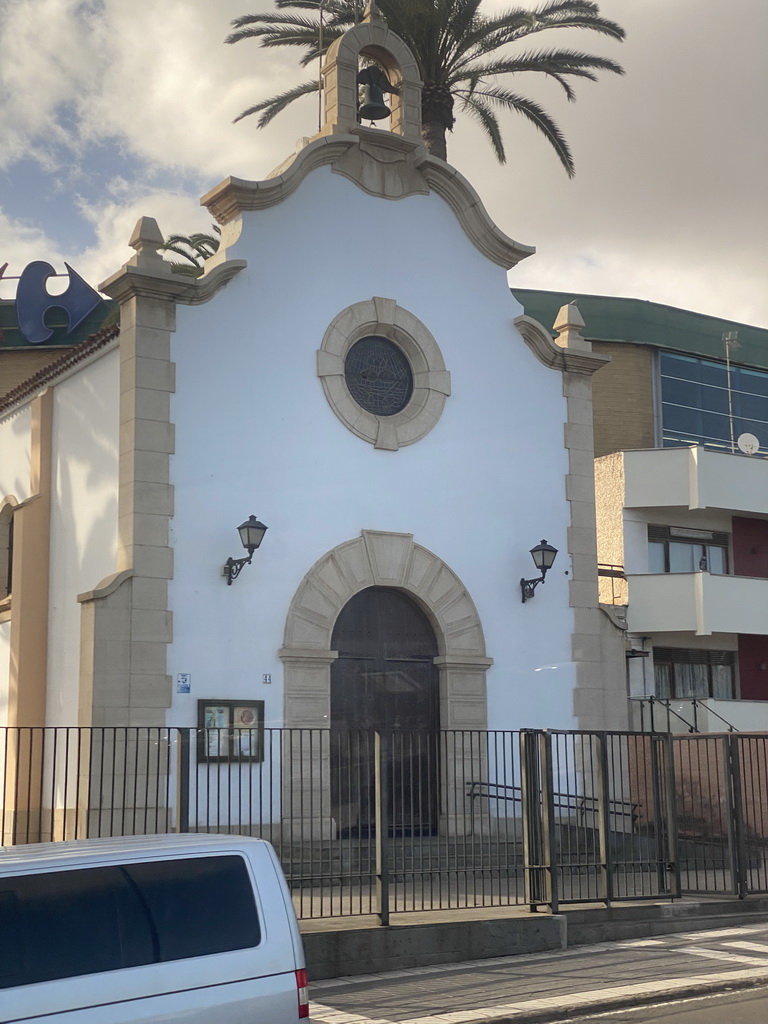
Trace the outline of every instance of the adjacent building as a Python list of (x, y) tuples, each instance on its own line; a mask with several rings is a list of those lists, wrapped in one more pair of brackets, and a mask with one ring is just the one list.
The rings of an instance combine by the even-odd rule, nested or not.
[[(567, 295), (578, 303), (593, 350), (611, 358), (594, 382), (594, 423), (600, 596), (608, 615), (625, 604), (629, 691), (634, 697), (653, 696), (669, 703), (656, 711), (655, 722), (683, 732), (692, 723), (701, 731), (768, 729), (768, 532), (768, 330), (639, 300)], [(529, 314), (547, 323), (565, 294), (514, 290)], [(649, 701), (637, 700), (629, 724), (649, 723)]]

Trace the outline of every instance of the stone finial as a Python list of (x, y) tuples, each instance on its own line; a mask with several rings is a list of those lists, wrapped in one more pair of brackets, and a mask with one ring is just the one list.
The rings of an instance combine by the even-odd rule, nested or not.
[(362, 18), (363, 23), (369, 23), (383, 20), (383, 17), (375, 1), (376, 0), (368, 0), (364, 11), (363, 20)]
[(170, 268), (157, 250), (164, 244), (164, 239), (157, 222), (154, 218), (143, 216), (137, 222), (129, 241), (129, 245), (136, 250), (136, 255), (129, 260), (129, 265), (151, 269), (167, 269), (170, 273)]
[(581, 329), (586, 325), (575, 301), (560, 307), (553, 328), (558, 334), (554, 342), (561, 347), (574, 351), (583, 351), (588, 352), (592, 350), (592, 344), (581, 335)]

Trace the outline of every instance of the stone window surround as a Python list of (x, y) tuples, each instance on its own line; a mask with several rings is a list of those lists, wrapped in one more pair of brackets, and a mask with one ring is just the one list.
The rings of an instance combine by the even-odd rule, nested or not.
[[(446, 369), (440, 348), (431, 333), (419, 319), (392, 299), (375, 296), (369, 300), (356, 303), (341, 311), (328, 326), (317, 354), (317, 372), (329, 403), (337, 417), (357, 436), (380, 449), (393, 451), (420, 440), (434, 427), (443, 411), (446, 399), (450, 394), (450, 374)], [(403, 410), (393, 416), (379, 416), (364, 410), (352, 397), (345, 380), (345, 358), (353, 344), (369, 335), (384, 337), (398, 345), (409, 361), (413, 375), (413, 395)]]

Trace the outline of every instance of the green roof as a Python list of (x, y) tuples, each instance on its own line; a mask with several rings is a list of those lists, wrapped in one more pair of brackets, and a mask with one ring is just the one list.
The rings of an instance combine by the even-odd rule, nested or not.
[(742, 365), (768, 370), (768, 329), (757, 327), (638, 299), (516, 288), (512, 288), (513, 294), (522, 305), (526, 314), (550, 329), (561, 306), (575, 301), (585, 322), (584, 335), (589, 340), (647, 345), (695, 356), (725, 360), (723, 333), (738, 332), (738, 346), (731, 349), (732, 362)]
[(66, 313), (59, 307), (52, 308), (47, 315), (45, 322), (53, 331), (52, 337), (42, 344), (32, 345), (20, 333), (17, 322), (15, 300), (0, 300), (0, 350), (27, 348), (32, 349), (67, 348), (80, 343), (103, 328), (116, 324), (119, 319), (119, 304), (113, 300), (105, 299), (81, 322), (75, 330), (69, 334)]

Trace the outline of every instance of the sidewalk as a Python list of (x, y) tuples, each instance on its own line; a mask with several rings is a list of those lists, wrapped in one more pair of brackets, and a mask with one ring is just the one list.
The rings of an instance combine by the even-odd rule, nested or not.
[(755, 920), (703, 931), (581, 946), (559, 951), (490, 958), (315, 982), (310, 985), (311, 1020), (323, 1024), (494, 1024), (558, 1021), (577, 1014), (623, 1008), (739, 988), (768, 985), (768, 922)]
[(590, 944), (653, 937), (689, 931), (736, 926), (747, 921), (768, 921), (768, 898), (756, 897), (745, 900), (701, 897), (656, 902), (616, 903), (609, 907), (594, 904), (564, 906), (559, 914), (531, 913), (523, 906), (394, 914), (388, 927), (381, 926), (375, 917), (346, 917), (300, 921), (311, 981), (457, 963), (479, 959), (555, 951)]

